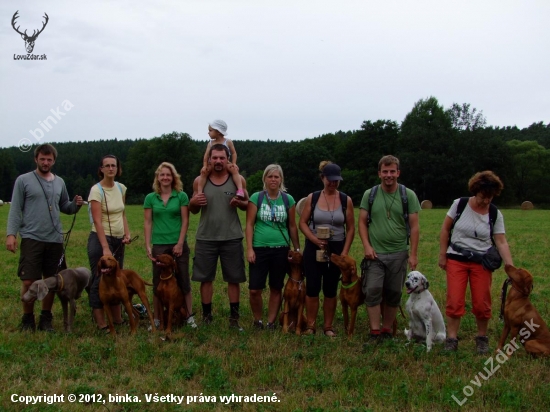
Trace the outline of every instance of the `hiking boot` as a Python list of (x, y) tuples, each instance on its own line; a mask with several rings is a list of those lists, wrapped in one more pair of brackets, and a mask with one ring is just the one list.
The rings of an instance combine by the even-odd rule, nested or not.
[(380, 334), (373, 334), (371, 333), (366, 341), (363, 346), (365, 348), (369, 346), (373, 346), (378, 344), (379, 342), (380, 344)]
[(26, 331), (34, 332), (36, 330), (36, 326), (35, 322), (34, 313), (24, 313), (22, 319), (21, 323), (19, 327), (19, 328), (21, 332)]
[(194, 329), (198, 328), (198, 326), (195, 321), (194, 315), (190, 315), (187, 319), (186, 322), (188, 326)]
[(392, 333), (388, 332), (381, 332), (378, 339), (379, 343), (382, 343), (387, 341), (391, 341), (393, 340), (393, 336)]
[(261, 320), (254, 320), (253, 325), (254, 329), (257, 330), (263, 330), (264, 328), (263, 321)]
[(234, 318), (230, 318), (229, 321), (229, 328), (238, 330), (239, 332), (243, 332), (244, 330), (239, 324), (238, 319)]
[(54, 332), (56, 332), (55, 331), (52, 325), (53, 317), (52, 313), (50, 312), (42, 312), (39, 319), (39, 323), (37, 329), (41, 331)]
[(475, 338), (477, 354), (485, 354), (489, 353), (489, 340), (487, 336), (476, 336)]
[(274, 322), (272, 323), (273, 322), (268, 322), (266, 328), (267, 330), (274, 331), (276, 328), (276, 324)]
[(207, 325), (211, 324), (213, 321), (213, 317), (211, 313), (210, 313), (203, 315), (203, 317), (202, 322)]
[(458, 350), (458, 339), (454, 338), (447, 338), (445, 342), (444, 350), (447, 351), (454, 351), (454, 352)]

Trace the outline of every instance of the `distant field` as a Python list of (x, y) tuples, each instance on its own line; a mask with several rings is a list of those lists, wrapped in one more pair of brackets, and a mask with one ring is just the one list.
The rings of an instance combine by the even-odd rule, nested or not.
[[(550, 361), (529, 359), (522, 347), (487, 380), (479, 378), (485, 367), (490, 371), (489, 357), (475, 356), (475, 322), (471, 313), (464, 317), (460, 332), (459, 352), (447, 354), (439, 344), (428, 355), (423, 345), (407, 344), (401, 333), (407, 322), (399, 315), (399, 341), (362, 350), (368, 328), (366, 310), (360, 310), (355, 337), (350, 340), (344, 337), (340, 304), (335, 321), (338, 338), (331, 340), (318, 331), (317, 336), (283, 335), (278, 329), (275, 333), (253, 331), (246, 283), (241, 289), (241, 314), (245, 332), (241, 334), (227, 329), (229, 309), (225, 284), (217, 280), (213, 305), (214, 322), (195, 331), (185, 328), (175, 331), (182, 337), (172, 342), (163, 342), (158, 334), (148, 334), (144, 320), (136, 337), (130, 337), (127, 328), (121, 327), (116, 341), (97, 332), (92, 324), (86, 294), (80, 301), (72, 335), (63, 334), (61, 307), (57, 299), (54, 308), (56, 334), (21, 334), (17, 329), (22, 313), (19, 298), (20, 283), (16, 275), (17, 257), (4, 249), (0, 274), (0, 361), (0, 410), (22, 410), (24, 404), (11, 402), (12, 395), (65, 395), (65, 402), (49, 405), (43, 402), (27, 406), (26, 411), (86, 410), (127, 411), (145, 410), (172, 411), (185, 409), (201, 410), (290, 411), (469, 410), (523, 410), (544, 411), (550, 404)], [(548, 268), (550, 249), (550, 211), (503, 210), (508, 238), (515, 264), (529, 269), (536, 279), (531, 299), (545, 320), (550, 322), (550, 272)], [(431, 291), (443, 311), (445, 300), (445, 273), (437, 267), (439, 231), (446, 209), (420, 211), (421, 232), (418, 269), (429, 278)], [(132, 234), (141, 237), (126, 249), (125, 266), (136, 270), (146, 279), (151, 279), (151, 267), (144, 250), (142, 207), (128, 206), (128, 219)], [(84, 208), (77, 216), (68, 247), (67, 257), (70, 267), (88, 266), (86, 246), (90, 225)], [(493, 350), (503, 327), (498, 320), (500, 290), (506, 275), (501, 268), (493, 276), (493, 318), (489, 326), (490, 345)], [(279, 402), (245, 402), (244, 398), (222, 403), (220, 397), (232, 394), (243, 396), (273, 396)], [(184, 396), (183, 405), (150, 399), (154, 394)], [(142, 402), (109, 402), (108, 394), (137, 396)], [(193, 254), (198, 216), (191, 216), (189, 243)], [(9, 205), (0, 208), (0, 229), (4, 239)], [(199, 284), (193, 283), (194, 309), (200, 321)], [(359, 261), (363, 255), (360, 239), (356, 235), (351, 254)], [(75, 394), (90, 403), (68, 403), (67, 394)], [(72, 217), (64, 217), (64, 228), (69, 229)], [(460, 408), (453, 396), (464, 403)]]

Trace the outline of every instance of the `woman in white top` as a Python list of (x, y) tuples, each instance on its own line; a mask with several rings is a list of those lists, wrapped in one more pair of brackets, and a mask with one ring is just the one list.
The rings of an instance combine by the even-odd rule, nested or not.
[[(113, 155), (106, 155), (101, 160), (98, 172), (101, 181), (92, 187), (88, 198), (93, 222), (88, 241), (88, 255), (92, 276), (89, 292), (89, 300), (94, 319), (99, 329), (108, 330), (103, 311), (103, 305), (99, 297), (99, 282), (100, 278), (96, 272), (98, 260), (103, 256), (114, 256), (118, 261), (120, 268), (123, 268), (124, 260), (124, 245), (130, 243), (131, 238), (125, 211), (125, 204), (126, 186), (114, 180), (122, 174), (122, 167), (117, 157)], [(115, 325), (122, 323), (121, 305), (115, 305), (110, 307)]]
[[(457, 211), (461, 199), (456, 199), (446, 215), (440, 234), (439, 267), (446, 271), (447, 285), (447, 301), (446, 305), (447, 325), (447, 339), (444, 349), (455, 352), (458, 348), (457, 336), (461, 318), (465, 313), (465, 300), (466, 288), (469, 281), (472, 299), (472, 311), (476, 319), (477, 328), (476, 345), (478, 353), (484, 354), (489, 352), (487, 332), (488, 323), (491, 316), (491, 294), (492, 272), (481, 265), (480, 258), (494, 243), (505, 264), (513, 264), (511, 255), (505, 235), (503, 216), (491, 203), (494, 196), (499, 196), (504, 186), (498, 176), (491, 171), (477, 172), (469, 181), (469, 190), (474, 196), (464, 199), (467, 203), (456, 221)], [(496, 218), (494, 224), (490, 223), (491, 208), (495, 208)]]

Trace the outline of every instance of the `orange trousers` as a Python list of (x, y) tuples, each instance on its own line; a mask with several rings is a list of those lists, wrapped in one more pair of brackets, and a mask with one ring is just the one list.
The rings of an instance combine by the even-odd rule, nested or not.
[(484, 268), (480, 263), (468, 262), (464, 262), (448, 259), (446, 268), (447, 290), (446, 315), (452, 318), (460, 318), (466, 313), (465, 308), (465, 302), (466, 288), (469, 280), (472, 303), (472, 312), (477, 319), (490, 319), (492, 314), (491, 309), (491, 294), (492, 272)]

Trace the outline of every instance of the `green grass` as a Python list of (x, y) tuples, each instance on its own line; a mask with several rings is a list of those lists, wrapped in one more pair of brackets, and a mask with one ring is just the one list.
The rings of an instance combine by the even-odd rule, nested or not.
[[(465, 410), (546, 410), (550, 402), (550, 361), (529, 359), (522, 347), (491, 377), (478, 387), (469, 382), (483, 369), (488, 358), (474, 355), (475, 321), (470, 313), (464, 317), (460, 332), (460, 347), (457, 353), (447, 354), (439, 344), (428, 355), (421, 344), (406, 345), (401, 332), (408, 322), (399, 315), (400, 340), (363, 351), (368, 327), (366, 310), (359, 311), (356, 334), (351, 340), (343, 337), (343, 319), (339, 306), (334, 323), (340, 337), (331, 340), (321, 336), (298, 336), (253, 331), (246, 284), (241, 289), (241, 312), (245, 333), (240, 334), (227, 328), (229, 310), (226, 285), (221, 281), (216, 281), (213, 307), (215, 319), (212, 325), (195, 331), (185, 328), (175, 330), (181, 337), (173, 342), (163, 342), (158, 334), (147, 333), (145, 320), (134, 338), (125, 327), (119, 328), (116, 341), (95, 331), (85, 295), (80, 301), (72, 334), (19, 333), (17, 329), (21, 316), (19, 296), (20, 282), (16, 275), (17, 256), (4, 250), (0, 270), (0, 410), (22, 410), (24, 405), (11, 403), (11, 395), (65, 395), (65, 403), (50, 405), (43, 402), (26, 407), (27, 411), (89, 410), (128, 411), (143, 410), (174, 411), (186, 408), (196, 410), (294, 411)], [(547, 265), (549, 251), (550, 211), (504, 210), (508, 239), (516, 265), (528, 268), (536, 277), (531, 299), (545, 320), (550, 320), (550, 283)], [(431, 290), (441, 309), (445, 301), (445, 273), (437, 267), (439, 229), (446, 210), (422, 210), (420, 215), (421, 233), (418, 268), (430, 279)], [(129, 206), (128, 218), (132, 234), (141, 237), (126, 249), (125, 266), (136, 270), (147, 280), (151, 280), (151, 267), (144, 250), (142, 207)], [(86, 248), (89, 226), (86, 210), (78, 214), (67, 252), (70, 267), (88, 266)], [(498, 320), (500, 289), (505, 276), (501, 268), (493, 277), (493, 318), (489, 324), (490, 345), (494, 349), (502, 328)], [(105, 400), (109, 394), (138, 396), (142, 403), (68, 403), (66, 397), (70, 394), (102, 395)], [(191, 404), (147, 403), (145, 394), (158, 395), (197, 396), (197, 401)], [(270, 403), (220, 402), (220, 396), (275, 395), (280, 402)], [(191, 216), (189, 242), (193, 254), (198, 216)], [(54, 327), (62, 331), (61, 307), (57, 299), (54, 308)], [(475, 391), (460, 408), (452, 397), (464, 400), (463, 388), (467, 384)], [(0, 228), (4, 236), (9, 206), (0, 207)], [(199, 285), (193, 282), (194, 310), (200, 315)], [(363, 253), (359, 237), (354, 241), (351, 255), (360, 260)], [(201, 396), (216, 396), (216, 402), (198, 402)], [(64, 217), (64, 228), (69, 228), (72, 217)]]

